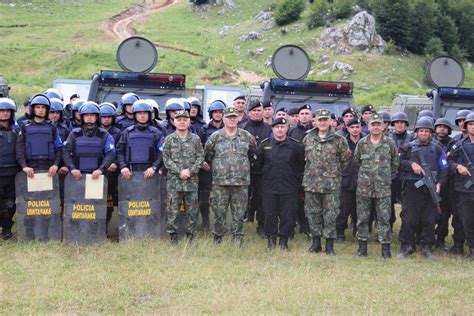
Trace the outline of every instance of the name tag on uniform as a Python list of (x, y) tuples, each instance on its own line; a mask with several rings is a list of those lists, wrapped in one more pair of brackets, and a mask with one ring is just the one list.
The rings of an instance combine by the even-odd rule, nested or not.
[(267, 151), (272, 150), (272, 147), (270, 146), (266, 146), (268, 147), (263, 147), (263, 149)]

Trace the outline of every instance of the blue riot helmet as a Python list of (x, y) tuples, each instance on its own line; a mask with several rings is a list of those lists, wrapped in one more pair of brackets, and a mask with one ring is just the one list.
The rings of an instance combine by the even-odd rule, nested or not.
[(190, 112), (191, 108), (191, 103), (185, 98), (180, 98), (183, 104), (184, 108), (186, 111)]
[(63, 103), (60, 99), (56, 98), (52, 98), (50, 99), (51, 105), (50, 112), (60, 112), (60, 116), (59, 121), (61, 122), (63, 119), (63, 113), (64, 107)]
[(37, 94), (33, 96), (32, 96), (29, 102), (30, 106), (30, 114), (31, 118), (35, 118), (35, 111), (34, 109), (35, 105), (41, 105), (45, 106), (47, 110), (46, 113), (45, 118), (47, 119), (49, 111), (51, 106), (51, 102), (49, 98), (44, 94)]
[(112, 103), (108, 102), (104, 102), (99, 105), (100, 110), (100, 117), (115, 117), (117, 113), (116, 112), (116, 108)]
[(64, 101), (64, 98), (62, 93), (56, 89), (52, 88), (48, 89), (43, 93), (51, 99), (54, 98), (61, 99), (59, 100)]
[(185, 109), (184, 104), (180, 98), (171, 98), (166, 101), (165, 109), (166, 113), (166, 117), (168, 120), (171, 119), (169, 112), (172, 111), (184, 110)]
[(133, 105), (135, 101), (139, 100), (140, 99), (139, 96), (134, 93), (126, 93), (121, 97), (121, 101), (120, 102), (122, 114), (126, 113), (125, 112), (125, 106), (128, 105)]
[(158, 120), (160, 119), (159, 116), (159, 106), (158, 104), (155, 100), (151, 99), (146, 99), (145, 101), (149, 103), (152, 107), (154, 115), (154, 118)]
[(97, 117), (96, 124), (100, 123), (98, 121), (98, 120), (100, 113), (100, 109), (96, 102), (91, 101), (87, 101), (80, 107), (79, 112), (81, 117), (81, 121), (82, 123), (84, 122), (83, 117), (86, 114), (96, 114)]
[(134, 114), (134, 118), (136, 122), (136, 118), (135, 114), (139, 112), (148, 112), (149, 114), (148, 121), (151, 122), (152, 117), (152, 113), (153, 109), (149, 102), (145, 100), (136, 100), (132, 107), (132, 113)]
[(226, 109), (226, 103), (225, 105), (224, 101), (219, 100), (215, 100), (209, 105), (208, 109), (208, 113), (211, 114), (211, 112), (216, 111), (224, 111), (225, 107)]
[(14, 114), (16, 111), (16, 105), (13, 100), (3, 97), (1, 98), (0, 99), (0, 110), (11, 110), (10, 123), (13, 124), (14, 120)]

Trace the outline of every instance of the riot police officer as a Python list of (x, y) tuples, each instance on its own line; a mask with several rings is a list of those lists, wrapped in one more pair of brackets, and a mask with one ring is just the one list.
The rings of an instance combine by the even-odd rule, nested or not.
[(81, 121), (81, 117), (80, 112), (79, 113), (81, 107), (86, 101), (79, 99), (72, 103), (71, 112), (70, 125), (72, 129), (76, 128), (80, 128), (82, 123)]
[(418, 138), (410, 142), (400, 149), (400, 166), (403, 178), (403, 211), (401, 216), (402, 222), (399, 238), (401, 243), (401, 248), (398, 257), (403, 258), (408, 256), (413, 253), (414, 235), (417, 229), (419, 223), (421, 226), (420, 240), (422, 249), (422, 254), (426, 257), (433, 257), (432, 246), (435, 241), (435, 232), (436, 204), (431, 195), (428, 187), (429, 183), (423, 182), (423, 185), (416, 184), (420, 181), (427, 172), (433, 172), (437, 174), (436, 184), (436, 191), (439, 193), (442, 186), (446, 185), (447, 179), (448, 165), (446, 156), (444, 151), (437, 141), (432, 139), (432, 134), (434, 131), (434, 123), (432, 119), (428, 117), (422, 117), (417, 122), (415, 126), (415, 132)]
[(63, 94), (58, 90), (54, 88), (49, 88), (43, 93), (51, 100), (53, 98), (55, 98), (61, 100), (63, 103), (64, 99)]
[(190, 111), (191, 127), (191, 131), (196, 134), (199, 134), (199, 132), (203, 126), (207, 123), (203, 120), (202, 115), (202, 106), (200, 100), (195, 97), (190, 97), (186, 100), (190, 103), (191, 107)]
[(16, 209), (15, 202), (15, 175), (21, 169), (16, 159), (15, 152), (18, 129), (14, 127), (14, 114), (16, 110), (16, 105), (11, 99), (5, 98), (0, 98), (0, 226), (2, 229), (2, 238), (5, 240), (11, 239), (13, 235), (12, 234), (11, 229), (13, 225), (13, 217)]
[(73, 129), (64, 144), (63, 153), (63, 160), (65, 164), (71, 171), (71, 173), (77, 181), (81, 178), (82, 173), (92, 174), (92, 178), (96, 179), (101, 175), (103, 175), (113, 162), (115, 158), (115, 147), (113, 139), (107, 131), (99, 126), (100, 109), (96, 103), (91, 101), (86, 101), (80, 109), (80, 114), (82, 123), (82, 127)]
[(139, 96), (134, 93), (125, 93), (121, 98), (121, 102), (120, 102), (122, 114), (118, 117), (117, 118), (117, 123), (120, 128), (122, 131), (131, 126), (134, 125), (135, 121), (134, 120), (134, 116), (132, 112), (132, 105), (133, 105), (135, 101), (139, 100)]
[(63, 107), (63, 103), (60, 99), (56, 98), (52, 98), (50, 99), (51, 105), (51, 107), (49, 111), (49, 119), (53, 125), (55, 125), (57, 129), (62, 140), (68, 139), (67, 138), (70, 132), (70, 128), (68, 124), (66, 122), (64, 118)]
[(17, 124), (20, 126), (27, 122), (31, 119), (30, 112), (30, 108), (29, 99), (26, 99), (23, 103), (24, 115), (20, 116), (22, 117), (17, 118)]
[(167, 135), (172, 133), (176, 130), (173, 119), (175, 112), (181, 110), (185, 109), (184, 103), (178, 98), (171, 98), (167, 100), (165, 107), (166, 116), (166, 120), (162, 125), (165, 130)]
[[(202, 227), (207, 230), (209, 227), (209, 221), (210, 193), (212, 185), (212, 176), (211, 167), (205, 162), (199, 173), (199, 208), (202, 220)], [(210, 136), (215, 132), (223, 128), (223, 112), (226, 107), (225, 103), (220, 100), (215, 100), (209, 105), (208, 110), (209, 116), (211, 120), (199, 131), (199, 135), (202, 145), (204, 146)]]
[(464, 123), (467, 116), (467, 115), (471, 113), (471, 111), (466, 109), (462, 109), (464, 110), (461, 110), (456, 113), (455, 122), (455, 123), (459, 128), (461, 132), (461, 133), (457, 135), (453, 138), (456, 142), (468, 136), (468, 133), (464, 126), (465, 126)]
[(58, 170), (58, 167), (61, 161), (61, 154), (62, 142), (57, 128), (47, 119), (49, 110), (51, 106), (51, 102), (47, 96), (43, 94), (37, 94), (32, 97), (30, 101), (31, 115), (32, 119), (21, 127), (20, 132), (17, 138), (16, 157), (22, 169), (30, 178), (34, 177), (35, 170), (47, 170), (50, 177), (54, 176)]
[(273, 136), (263, 140), (257, 150), (257, 158), (256, 163), (257, 167), (262, 169), (263, 173), (263, 207), (265, 214), (265, 233), (268, 239), (268, 249), (273, 249), (276, 245), (277, 236), (280, 236), (279, 244), (282, 249), (288, 249), (288, 239), (293, 233), (296, 209), (297, 205), (297, 193), (300, 181), (300, 177), (304, 170), (304, 149), (302, 144), (296, 140), (287, 136), (288, 128), (288, 121), (284, 118), (276, 118), (272, 124)]

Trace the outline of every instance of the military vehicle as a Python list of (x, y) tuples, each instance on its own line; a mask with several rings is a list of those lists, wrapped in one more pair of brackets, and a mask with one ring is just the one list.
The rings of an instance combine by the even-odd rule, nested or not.
[(346, 108), (355, 106), (353, 95), (353, 83), (349, 82), (317, 81), (305, 80), (311, 69), (311, 62), (309, 57), (303, 49), (295, 45), (284, 45), (277, 49), (272, 57), (272, 67), (274, 72), (278, 78), (272, 78), (262, 83), (261, 88), (263, 91), (262, 102), (267, 105), (270, 101), (275, 110), (285, 107), (287, 109), (296, 107), (300, 107), (305, 104), (309, 104), (313, 111), (320, 109), (327, 109), (339, 116)]
[(433, 59), (429, 64), (426, 72), (427, 80), (433, 88), (428, 91), (426, 96), (404, 95), (397, 95), (394, 99), (392, 103), (391, 113), (400, 112), (404, 112), (408, 115), (410, 126), (413, 127), (418, 117), (418, 113), (425, 109), (432, 110), (436, 118), (445, 117), (454, 123), (455, 116), (458, 111), (462, 109), (474, 109), (474, 89), (462, 88), (464, 81), (464, 70), (461, 62), (452, 57), (446, 56), (440, 56)]
[(5, 78), (1, 75), (0, 76), (0, 97), (9, 97), (9, 93), (10, 87), (9, 87), (7, 82)]
[(158, 59), (158, 54), (155, 45), (147, 39), (140, 37), (130, 37), (122, 42), (118, 47), (116, 55), (117, 61), (123, 71), (109, 70), (101, 70), (100, 73), (93, 75), (88, 97), (88, 100), (99, 103), (106, 102), (113, 102), (120, 103), (121, 96), (126, 93), (131, 92), (136, 93), (141, 99), (154, 99), (159, 105), (160, 112), (164, 113), (165, 102), (170, 98), (178, 98), (186, 96), (186, 76), (181, 74), (154, 73), (150, 73), (156, 66)]

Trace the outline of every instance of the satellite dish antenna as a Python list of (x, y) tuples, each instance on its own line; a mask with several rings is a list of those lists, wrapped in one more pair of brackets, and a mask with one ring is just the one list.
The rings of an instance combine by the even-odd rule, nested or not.
[(436, 88), (441, 87), (461, 87), (463, 84), (465, 76), (464, 69), (460, 61), (452, 57), (448, 56), (440, 56), (433, 59), (430, 63), (427, 68), (427, 81), (431, 84)]
[(276, 50), (272, 57), (272, 61), (271, 65), (274, 72), (280, 79), (293, 80), (302, 80), (306, 78), (311, 68), (311, 63), (310, 59), (308, 55), (303, 49), (298, 46), (294, 45), (284, 45)]
[(123, 70), (131, 72), (144, 73), (148, 73), (156, 66), (158, 55), (155, 45), (150, 41), (142, 37), (130, 37), (122, 42), (117, 49), (116, 57), (118, 63)]

